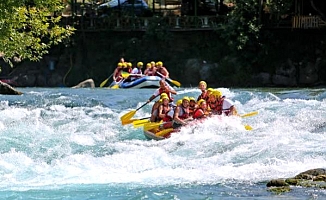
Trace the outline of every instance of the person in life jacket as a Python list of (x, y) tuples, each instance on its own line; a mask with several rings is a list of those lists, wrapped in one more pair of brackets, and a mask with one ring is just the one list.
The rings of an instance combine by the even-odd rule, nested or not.
[(129, 76), (131, 81), (133, 81), (141, 77), (142, 75), (142, 70), (143, 64), (142, 62), (138, 62), (137, 64), (138, 65), (134, 67), (131, 72), (130, 76)]
[(189, 106), (189, 114), (192, 116), (194, 112), (197, 108), (198, 106), (194, 97), (189, 97), (190, 101)]
[(156, 75), (164, 78), (168, 78), (169, 77), (169, 73), (167, 69), (165, 69), (167, 68), (163, 66), (163, 62), (160, 61), (156, 63)]
[(117, 66), (114, 72), (113, 73), (113, 80), (116, 82), (120, 82), (118, 81), (122, 80), (123, 76), (122, 78), (121, 74), (123, 67), (123, 63), (119, 62), (117, 65)]
[(154, 76), (155, 74), (154, 70), (153, 69), (151, 64), (149, 63), (147, 63), (146, 66), (146, 68), (144, 72), (144, 75), (149, 76)]
[(207, 83), (204, 81), (200, 81), (199, 84), (199, 86), (198, 86), (201, 91), (201, 94), (198, 96), (197, 101), (200, 101), (198, 100), (203, 99), (207, 101), (209, 97), (208, 93), (209, 95), (209, 93), (207, 89)]
[(173, 111), (173, 107), (169, 105), (169, 99), (167, 95), (163, 96), (161, 96), (162, 102), (159, 107), (158, 110), (158, 114), (159, 120), (163, 120), (163, 122), (165, 122), (172, 121), (172, 117), (169, 115), (168, 114), (172, 109)]
[(189, 115), (189, 104), (190, 100), (189, 97), (185, 96), (182, 100), (182, 104), (176, 107), (173, 118), (173, 121), (177, 124), (182, 125), (186, 125), (188, 121), (190, 121), (192, 120), (192, 116)]
[(232, 101), (224, 96), (222, 96), (222, 92), (218, 90), (214, 90), (210, 96), (210, 102), (209, 104), (212, 114), (217, 114), (219, 115), (224, 114), (227, 116), (233, 115), (237, 115), (237, 111), (234, 105), (233, 101)]
[(158, 96), (163, 93), (166, 93), (168, 96), (170, 100), (170, 102), (173, 102), (174, 99), (173, 99), (172, 95), (176, 95), (177, 94), (176, 90), (172, 88), (169, 84), (166, 83), (164, 79), (161, 79), (159, 82), (160, 86), (159, 88), (155, 90), (154, 94), (151, 96), (147, 102), (150, 102), (151, 101)]
[(159, 108), (160, 106), (163, 102), (163, 98), (168, 98), (167, 94), (166, 93), (162, 93), (160, 96), (160, 99), (154, 103), (154, 105), (152, 107), (151, 113), (150, 122), (158, 122), (160, 121), (159, 114)]
[(203, 99), (202, 99), (198, 101), (198, 107), (195, 111), (193, 115), (193, 118), (198, 120), (199, 119), (203, 119), (207, 117), (209, 113), (208, 114), (207, 108), (207, 104), (205, 100)]

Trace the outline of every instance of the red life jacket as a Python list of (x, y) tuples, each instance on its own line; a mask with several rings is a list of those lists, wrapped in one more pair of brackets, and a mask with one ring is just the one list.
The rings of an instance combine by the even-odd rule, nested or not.
[[(156, 72), (159, 72), (159, 73), (156, 73), (157, 76), (162, 76), (160, 74), (162, 74), (165, 77), (167, 74), (166, 74), (166, 68), (162, 66), (161, 68), (157, 69), (157, 71)], [(163, 69), (165, 69), (164, 71)], [(161, 73), (159, 74), (159, 73)]]
[(160, 106), (163, 106), (162, 114), (165, 114), (165, 116), (161, 119), (165, 122), (170, 121), (173, 119), (168, 115), (167, 114), (171, 109), (171, 107), (169, 105), (165, 106), (163, 104)]
[(202, 108), (198, 108), (194, 111), (193, 118), (195, 119), (199, 119), (205, 117), (205, 113)]
[(205, 93), (202, 93), (198, 96), (197, 101), (200, 101), (198, 100), (203, 99), (207, 102), (208, 102), (209, 98), (209, 96), (207, 94), (207, 90), (205, 90)]
[(182, 120), (189, 118), (189, 108), (185, 108), (181, 105), (179, 106), (180, 108), (180, 112), (178, 114), (180, 115), (178, 117)]
[(166, 93), (167, 94), (170, 101), (171, 102), (173, 102), (174, 99), (172, 98), (171, 93), (165, 90), (166, 89), (159, 88), (159, 94)]

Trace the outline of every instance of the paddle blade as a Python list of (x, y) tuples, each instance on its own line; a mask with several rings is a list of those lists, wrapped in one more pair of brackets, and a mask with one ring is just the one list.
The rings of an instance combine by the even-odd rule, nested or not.
[(104, 87), (108, 81), (110, 79), (108, 78), (104, 80), (100, 85), (100, 87)]
[(125, 125), (133, 123), (136, 119), (127, 119), (123, 121), (121, 121), (122, 125)]
[(181, 83), (175, 80), (171, 80), (171, 83), (178, 87), (182, 86), (181, 85)]
[(162, 124), (164, 124), (162, 122), (158, 122), (158, 123), (153, 122), (151, 123), (144, 124), (144, 129), (145, 131), (157, 128)]
[(165, 129), (154, 134), (157, 136), (159, 136), (163, 137), (173, 131), (173, 128), (167, 128), (169, 129)]
[(145, 125), (145, 124), (150, 122), (149, 119), (143, 119), (141, 120), (137, 120), (132, 122), (135, 129), (136, 128), (141, 127)]
[(121, 116), (120, 120), (121, 118), (121, 122), (125, 122), (123, 121), (127, 122), (128, 121), (135, 115), (136, 111), (137, 110), (133, 110), (127, 113), (122, 116)]
[(253, 111), (255, 112), (250, 112), (239, 116), (243, 117), (241, 118), (253, 116), (258, 114), (258, 111)]
[(122, 71), (121, 74), (124, 79), (128, 78), (130, 74), (127, 72)]
[(246, 124), (245, 126), (244, 124), (245, 129), (248, 130), (253, 130), (253, 129), (250, 125)]
[(117, 84), (115, 85), (114, 85), (110, 88), (113, 89), (119, 89), (119, 85)]

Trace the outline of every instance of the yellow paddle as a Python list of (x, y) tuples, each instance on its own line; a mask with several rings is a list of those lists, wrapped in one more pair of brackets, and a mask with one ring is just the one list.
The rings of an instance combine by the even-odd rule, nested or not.
[(169, 77), (165, 77), (165, 76), (158, 72), (155, 72), (158, 74), (162, 77), (169, 81), (171, 83), (178, 87), (182, 86), (181, 85), (181, 83), (175, 80), (170, 79)]
[[(146, 105), (150, 102), (152, 101), (147, 101), (147, 102), (135, 110), (130, 111), (122, 116), (120, 118), (122, 123), (124, 123), (124, 121), (128, 121), (134, 116), (137, 111)], [(155, 96), (152, 100), (156, 98), (156, 97), (159, 95)]]
[(167, 128), (169, 129), (165, 129), (154, 134), (157, 136), (163, 137), (167, 134), (173, 131), (175, 129), (171, 128)]
[(141, 122), (139, 121), (145, 121), (142, 123), (147, 123), (150, 121), (148, 119), (151, 117), (144, 117), (146, 118), (134, 119), (129, 119), (122, 121), (122, 125), (125, 125), (133, 123), (137, 123), (137, 121)]
[(113, 75), (115, 73), (112, 73), (108, 78), (103, 81), (100, 85), (101, 88), (105, 86), (108, 81)]
[(164, 123), (162, 122), (152, 122), (144, 124), (144, 129), (145, 131), (157, 128)]
[(248, 130), (252, 130), (253, 128), (249, 125), (247, 124), (243, 126), (246, 128), (244, 129)]
[(137, 120), (132, 122), (135, 129), (136, 128), (141, 127), (150, 122), (149, 119), (140, 119), (142, 120)]
[(248, 117), (253, 116), (258, 114), (258, 111), (253, 111), (255, 112), (250, 112), (239, 116), (243, 118), (245, 117)]
[(124, 79), (127, 79), (128, 78), (130, 74), (128, 72), (122, 71), (121, 74)]

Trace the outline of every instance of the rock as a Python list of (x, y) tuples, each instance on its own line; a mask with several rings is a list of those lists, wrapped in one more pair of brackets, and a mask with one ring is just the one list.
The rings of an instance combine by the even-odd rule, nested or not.
[(286, 180), (282, 179), (274, 179), (270, 181), (269, 181), (266, 186), (269, 187), (273, 187), (271, 186), (278, 187), (289, 186), (289, 184), (284, 181)]
[(4, 82), (0, 81), (0, 94), (11, 95), (19, 95), (23, 94), (22, 92), (18, 91), (12, 87), (8, 84), (6, 83), (2, 83)]
[(79, 83), (78, 85), (71, 87), (74, 88), (85, 88), (89, 87), (91, 88), (95, 88), (95, 84), (93, 80), (94, 79), (88, 79), (84, 81)]
[(252, 76), (252, 80), (253, 84), (256, 84), (253, 86), (266, 86), (271, 85), (271, 75), (268, 73), (263, 72), (261, 73), (260, 73), (256, 75)]
[(308, 62), (306, 66), (300, 65), (300, 69), (299, 82), (301, 84), (312, 85), (318, 82), (319, 77), (317, 68), (313, 63), (309, 62)]

